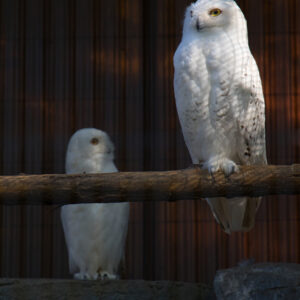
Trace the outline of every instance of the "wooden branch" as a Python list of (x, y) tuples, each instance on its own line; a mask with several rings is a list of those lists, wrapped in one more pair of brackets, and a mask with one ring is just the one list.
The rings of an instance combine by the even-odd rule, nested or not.
[(11, 205), (21, 204), (32, 205), (62, 205), (74, 203), (89, 203), (134, 202), (157, 201), (172, 201), (224, 196), (228, 197), (241, 196), (260, 196), (280, 194), (300, 194), (300, 165), (282, 166), (270, 166), (240, 166), (240, 171), (226, 178), (222, 172), (216, 173), (213, 177), (206, 171), (197, 166), (182, 170), (157, 172), (128, 172), (97, 174), (63, 175), (34, 175), (0, 176), (0, 204)]

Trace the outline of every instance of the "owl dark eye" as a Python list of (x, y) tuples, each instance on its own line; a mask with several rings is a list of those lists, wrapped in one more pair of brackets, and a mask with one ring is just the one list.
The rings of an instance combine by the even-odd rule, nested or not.
[(98, 138), (94, 138), (90, 140), (90, 142), (92, 145), (96, 145), (99, 144), (99, 139)]
[(193, 17), (193, 11), (190, 11), (190, 16)]

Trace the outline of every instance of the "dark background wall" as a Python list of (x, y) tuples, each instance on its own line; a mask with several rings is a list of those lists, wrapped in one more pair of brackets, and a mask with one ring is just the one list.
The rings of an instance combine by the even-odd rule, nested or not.
[[(0, 0), (0, 171), (2, 175), (56, 173), (64, 173), (64, 158), (68, 139), (75, 130), (84, 127), (96, 127), (109, 132), (116, 146), (116, 164), (121, 171), (178, 169), (188, 167), (191, 162), (184, 144), (176, 113), (173, 91), (173, 54), (180, 40), (184, 9), (190, 1), (186, 0), (18, 0)], [(259, 210), (255, 229), (246, 234), (235, 233), (230, 236), (224, 234), (216, 224), (205, 201), (152, 204), (132, 204), (126, 256), (127, 278), (162, 279), (211, 282), (216, 269), (234, 266), (239, 260), (253, 257), (257, 261), (277, 261), (300, 262), (300, 220), (299, 197), (266, 197)], [(300, 41), (299, 0), (239, 0), (239, 4), (248, 20), (250, 46), (260, 68), (266, 99), (266, 118), (268, 159), (271, 164), (299, 163), (300, 137), (300, 109), (299, 105), (300, 85)], [(60, 221), (59, 209), (51, 207), (0, 207), (0, 277), (68, 277), (67, 254)]]

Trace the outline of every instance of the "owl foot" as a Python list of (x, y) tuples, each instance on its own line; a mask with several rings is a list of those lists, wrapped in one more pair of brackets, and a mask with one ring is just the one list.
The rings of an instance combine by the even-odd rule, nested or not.
[(237, 172), (238, 170), (238, 166), (233, 161), (226, 158), (214, 157), (204, 163), (203, 168), (208, 170), (211, 175), (212, 175), (218, 171), (221, 170), (224, 172), (225, 176), (229, 176), (233, 173)]
[(103, 272), (100, 272), (99, 277), (101, 280), (113, 280), (118, 279), (118, 276), (114, 274), (109, 273), (105, 271), (101, 271)]
[(75, 273), (74, 275), (74, 279), (83, 280), (94, 280), (98, 279), (99, 275), (100, 274), (96, 273), (92, 275), (88, 274), (90, 273), (78, 272), (80, 273)]

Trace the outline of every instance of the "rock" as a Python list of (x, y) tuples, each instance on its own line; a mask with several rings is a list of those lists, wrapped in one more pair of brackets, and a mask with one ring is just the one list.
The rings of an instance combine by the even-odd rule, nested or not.
[(259, 263), (257, 264), (244, 265), (237, 267), (224, 270), (219, 270), (216, 275), (214, 281), (214, 288), (217, 299), (232, 300), (246, 300), (257, 299), (261, 300), (270, 299), (285, 299), (289, 300), (296, 299), (300, 299), (300, 264), (270, 263)]
[(162, 300), (166, 299), (175, 300), (188, 300), (215, 299), (212, 288), (203, 284), (163, 281), (149, 281), (137, 280), (127, 281), (123, 280), (117, 281), (112, 281), (108, 280), (102, 281), (88, 281), (44, 279), (0, 279), (0, 299), (42, 300), (47, 299), (61, 300), (66, 299), (78, 299), (87, 300), (91, 299), (116, 300)]

